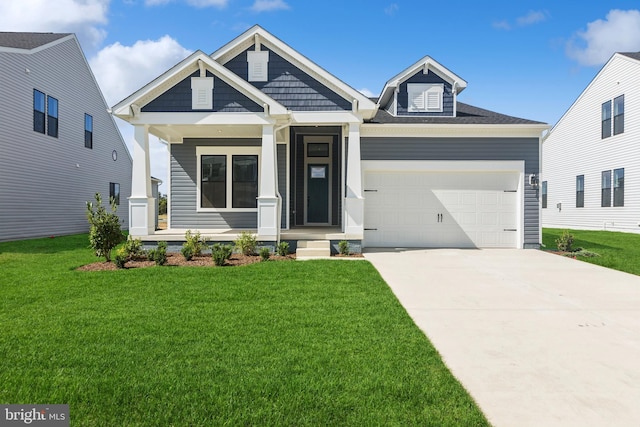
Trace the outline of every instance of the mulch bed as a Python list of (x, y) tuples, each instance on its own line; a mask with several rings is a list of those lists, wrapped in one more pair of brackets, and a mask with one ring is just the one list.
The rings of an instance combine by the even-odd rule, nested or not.
[[(169, 253), (167, 256), (167, 262), (164, 266), (216, 267), (211, 255), (205, 255), (194, 257), (188, 262), (181, 254)], [(234, 254), (227, 261), (225, 266), (241, 266), (256, 263), (261, 261), (260, 256), (248, 256), (240, 254)], [(79, 271), (95, 271), (116, 270), (118, 269), (115, 264), (111, 262), (102, 261), (85, 265), (78, 268)], [(125, 265), (125, 269), (144, 268), (155, 266), (154, 262), (144, 259), (140, 260), (134, 260), (128, 261)], [(286, 256), (271, 255), (270, 260), (279, 261), (295, 260), (295, 254), (291, 254)]]

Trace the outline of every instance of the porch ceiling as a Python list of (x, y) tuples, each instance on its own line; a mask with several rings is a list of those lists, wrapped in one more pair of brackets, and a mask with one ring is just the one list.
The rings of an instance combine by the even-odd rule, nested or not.
[(184, 138), (262, 138), (262, 126), (256, 125), (155, 125), (149, 127), (149, 133), (161, 139), (171, 143), (181, 143)]

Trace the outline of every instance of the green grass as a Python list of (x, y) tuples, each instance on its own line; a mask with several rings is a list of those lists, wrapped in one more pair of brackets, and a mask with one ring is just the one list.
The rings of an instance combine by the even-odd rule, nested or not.
[(468, 426), (489, 425), (480, 410), (443, 364), (437, 352), (411, 320), (373, 267), (367, 262), (312, 261), (308, 262), (270, 262), (230, 268), (195, 268), (155, 267), (146, 269), (93, 272), (73, 271), (76, 267), (96, 260), (88, 248), (86, 235), (0, 244), (0, 403), (69, 403), (73, 426), (151, 426), (250, 425), (280, 426), (329, 425)]
[[(586, 258), (588, 257), (577, 257), (584, 261), (633, 274), (640, 275), (640, 235), (638, 234), (604, 231), (569, 230), (574, 236), (573, 248), (583, 248), (590, 251), (598, 253), (601, 257)], [(556, 250), (556, 245), (555, 241), (562, 233), (563, 229), (556, 229), (544, 228), (542, 235), (545, 249), (550, 250)]]

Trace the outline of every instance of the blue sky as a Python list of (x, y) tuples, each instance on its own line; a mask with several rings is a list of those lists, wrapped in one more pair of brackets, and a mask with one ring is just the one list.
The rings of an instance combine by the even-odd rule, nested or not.
[[(503, 113), (554, 124), (585, 88), (614, 51), (640, 51), (640, 5), (637, 1), (491, 1), (482, 3), (474, 1), (445, 2), (389, 0), (341, 0), (56, 0), (54, 9), (50, 0), (3, 0), (0, 5), (0, 31), (47, 31), (76, 33), (109, 104), (113, 105), (197, 49), (209, 54), (253, 25), (258, 24), (354, 88), (375, 95), (379, 93), (387, 80), (425, 55), (429, 55), (468, 82), (468, 87), (460, 96), (460, 101)], [(164, 176), (163, 164), (151, 167), (154, 174)], [(131, 132), (120, 122), (125, 139), (130, 140)], [(162, 152), (163, 147), (156, 147), (156, 155)]]

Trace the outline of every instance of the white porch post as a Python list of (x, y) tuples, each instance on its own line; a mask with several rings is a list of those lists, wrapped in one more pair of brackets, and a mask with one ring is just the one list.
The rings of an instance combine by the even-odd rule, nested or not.
[(154, 208), (155, 204), (155, 200), (152, 196), (151, 185), (148, 126), (136, 125), (134, 133), (131, 197), (129, 199), (129, 232), (131, 236), (146, 236), (154, 233), (155, 229)]
[(345, 224), (344, 231), (348, 238), (359, 239), (363, 238), (364, 227), (363, 223), (364, 217), (364, 199), (362, 193), (362, 177), (361, 166), (360, 143), (360, 123), (350, 123), (348, 133), (347, 169), (346, 180), (345, 217)]
[(264, 125), (262, 132), (262, 142), (260, 162), (260, 167), (258, 207), (258, 239), (264, 241), (276, 241), (278, 237), (278, 232), (280, 224), (278, 224), (278, 208), (277, 177), (276, 146), (274, 127), (273, 125)]

